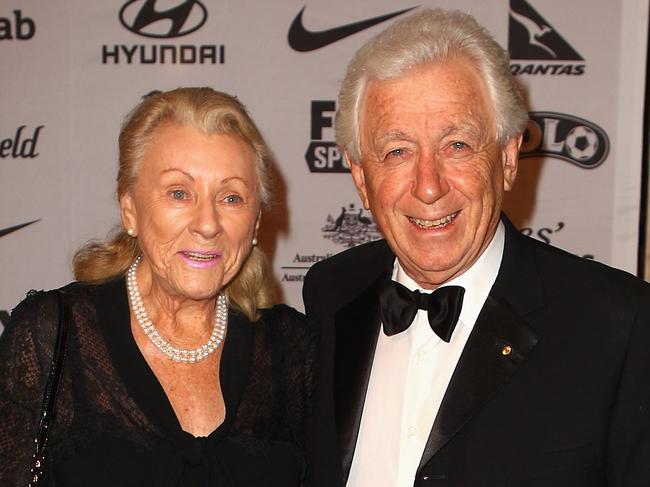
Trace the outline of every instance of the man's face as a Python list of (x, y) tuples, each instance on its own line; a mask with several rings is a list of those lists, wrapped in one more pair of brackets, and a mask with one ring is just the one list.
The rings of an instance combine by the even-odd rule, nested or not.
[(498, 224), (504, 190), (510, 190), (516, 175), (519, 139), (511, 139), (502, 147), (495, 142), (494, 117), (488, 92), (481, 78), (465, 59), (455, 59), (439, 65), (418, 68), (395, 80), (372, 81), (368, 84), (360, 114), (361, 164), (351, 164), (353, 178), (365, 207), (371, 210), (379, 226), (407, 274), (423, 287), (431, 289), (465, 272), (477, 259), (489, 244)]

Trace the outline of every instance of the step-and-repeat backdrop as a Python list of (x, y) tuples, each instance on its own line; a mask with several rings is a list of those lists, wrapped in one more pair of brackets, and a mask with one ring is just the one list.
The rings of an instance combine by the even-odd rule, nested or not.
[(519, 182), (507, 202), (507, 211), (523, 232), (543, 241), (632, 272), (636, 272), (639, 231), (642, 132), (648, 16), (647, 0), (498, 0), (442, 0), (422, 3), (405, 0), (285, 0), (269, 2), (246, 0), (112, 0), (97, 2), (78, 0), (2, 0), (0, 14), (0, 320), (6, 324), (10, 311), (29, 289), (56, 288), (71, 280), (70, 261), (75, 249), (88, 239), (101, 238), (119, 221), (115, 196), (116, 142), (121, 121), (128, 110), (149, 92), (184, 86), (210, 86), (238, 96), (246, 104), (274, 152), (278, 171), (274, 209), (266, 217), (260, 242), (271, 258), (284, 301), (300, 309), (302, 278), (313, 263), (355, 245), (381, 237), (370, 215), (361, 207), (346, 166), (334, 142), (333, 122), (338, 86), (350, 57), (366, 40), (409, 11), (425, 7), (455, 8), (473, 13), (511, 53), (511, 70), (527, 90), (531, 119), (522, 149)]

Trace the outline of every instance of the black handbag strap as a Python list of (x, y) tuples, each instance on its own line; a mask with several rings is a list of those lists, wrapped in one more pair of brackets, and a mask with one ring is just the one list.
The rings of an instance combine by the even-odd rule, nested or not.
[(33, 456), (33, 465), (30, 472), (29, 487), (37, 485), (41, 478), (43, 472), (45, 460), (45, 454), (48, 441), (49, 430), (54, 419), (56, 400), (66, 356), (70, 316), (70, 309), (64, 292), (59, 290), (56, 294), (58, 299), (58, 307), (59, 315), (56, 338), (51, 365), (43, 397), (39, 426), (35, 438), (35, 452)]

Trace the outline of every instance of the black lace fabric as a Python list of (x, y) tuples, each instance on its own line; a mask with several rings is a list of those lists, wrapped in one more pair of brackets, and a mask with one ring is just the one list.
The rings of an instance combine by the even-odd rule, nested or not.
[[(304, 442), (315, 378), (316, 338), (301, 314), (286, 306), (279, 306), (263, 311), (260, 321), (253, 323), (231, 312), (221, 365), (222, 388), (226, 405), (226, 421), (208, 437), (196, 438), (181, 430), (164, 393), (130, 337), (128, 305), (123, 279), (97, 286), (74, 284), (66, 287), (72, 312), (67, 356), (57, 402), (55, 419), (50, 434), (43, 485), (69, 486), (150, 485), (299, 486), (305, 473)], [(53, 350), (58, 314), (56, 299), (52, 292), (32, 293), (14, 310), (0, 342), (0, 486), (25, 486), (27, 482), (42, 399)]]

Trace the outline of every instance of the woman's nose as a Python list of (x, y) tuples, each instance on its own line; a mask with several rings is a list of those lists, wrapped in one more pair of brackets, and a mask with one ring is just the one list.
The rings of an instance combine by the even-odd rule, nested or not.
[(196, 214), (193, 223), (192, 231), (202, 236), (203, 238), (208, 239), (215, 237), (221, 231), (220, 217), (217, 205), (212, 201), (205, 200), (198, 203), (196, 207)]

